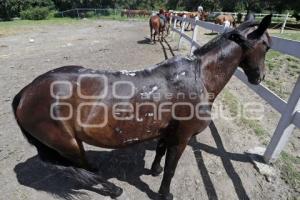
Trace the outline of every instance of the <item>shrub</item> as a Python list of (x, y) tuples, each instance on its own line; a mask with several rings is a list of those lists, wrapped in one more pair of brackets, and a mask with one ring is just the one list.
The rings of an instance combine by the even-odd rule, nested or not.
[(85, 13), (85, 17), (87, 18), (91, 18), (95, 16), (95, 12), (93, 11), (89, 11)]
[(36, 20), (42, 20), (47, 18), (50, 13), (49, 9), (45, 7), (34, 7), (36, 8), (32, 8), (22, 11), (21, 11), (20, 15), (21, 19)]

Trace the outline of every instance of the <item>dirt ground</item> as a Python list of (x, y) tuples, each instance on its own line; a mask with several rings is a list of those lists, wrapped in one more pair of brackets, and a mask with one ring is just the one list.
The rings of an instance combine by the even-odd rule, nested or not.
[[(162, 46), (158, 43), (154, 45), (148, 42), (149, 33), (147, 22), (130, 22), (83, 20), (75, 24), (69, 25), (62, 25), (32, 26), (29, 31), (5, 37), (0, 38), (0, 65), (1, 69), (0, 80), (0, 104), (0, 199), (8, 200), (47, 200), (60, 198), (65, 199), (111, 199), (100, 194), (97, 189), (99, 186), (84, 188), (76, 183), (59, 170), (41, 164), (36, 155), (36, 150), (25, 141), (13, 118), (10, 105), (13, 97), (20, 89), (30, 82), (37, 76), (49, 70), (66, 65), (80, 65), (95, 69), (124, 69), (128, 70), (143, 68), (160, 62), (165, 59)], [(299, 191), (292, 188), (281, 179), (279, 170), (275, 165), (276, 175), (269, 181), (255, 169), (248, 156), (244, 152), (256, 146), (262, 146), (260, 140), (250, 128), (241, 126), (237, 123), (216, 119), (210, 127), (193, 139), (185, 151), (178, 165), (172, 184), (171, 189), (175, 199), (182, 200), (227, 199), (253, 199), (258, 200), (275, 199), (293, 199), (300, 195)], [(120, 199), (138, 200), (147, 199), (156, 199), (162, 176), (154, 177), (148, 175), (150, 166), (154, 157), (155, 141), (137, 145), (131, 148), (119, 150), (107, 150), (86, 145), (87, 155), (91, 161), (99, 166), (102, 175), (110, 181), (124, 189), (124, 194)], [(242, 93), (241, 101), (261, 100), (237, 79), (233, 77), (227, 88), (238, 96)], [(266, 115), (262, 122), (271, 135), (279, 118), (277, 113), (265, 103)], [(288, 149), (298, 155), (300, 146), (289, 144)], [(168, 40), (172, 48), (176, 50), (176, 43), (170, 36)], [(168, 57), (171, 57), (168, 45), (164, 44)], [(206, 41), (212, 36), (205, 36), (201, 43)], [(295, 135), (292, 140), (299, 140), (299, 136)], [(226, 116), (231, 114), (225, 109)], [(186, 51), (181, 52), (174, 51), (175, 55)]]

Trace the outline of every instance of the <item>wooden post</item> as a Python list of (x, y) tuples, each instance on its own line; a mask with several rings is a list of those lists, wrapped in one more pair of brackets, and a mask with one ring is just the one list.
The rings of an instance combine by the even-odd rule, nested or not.
[(186, 20), (185, 22), (186, 16), (185, 14), (182, 19), (182, 23), (183, 21), (181, 29), (179, 42), (178, 45), (178, 49), (179, 51), (182, 45), (182, 41), (183, 39), (182, 34), (183, 34), (185, 30), (185, 26)]
[(192, 39), (191, 47), (190, 51), (190, 55), (192, 55), (195, 48), (193, 47), (195, 47), (195, 43), (197, 43), (197, 38), (198, 28), (197, 21), (199, 20), (197, 16), (195, 19), (194, 25), (195, 23), (194, 28)]
[(266, 150), (264, 154), (264, 158), (267, 163), (271, 163), (275, 161), (279, 156), (281, 152), (287, 143), (289, 138), (294, 130), (295, 126), (292, 122), (295, 114), (297, 110), (300, 110), (300, 77), (299, 75), (297, 82), (289, 99), (284, 113), (282, 113), (282, 115), (276, 129)]
[(289, 14), (288, 12), (285, 18), (285, 20), (281, 28), (281, 35), (283, 33), (288, 19), (289, 15)]

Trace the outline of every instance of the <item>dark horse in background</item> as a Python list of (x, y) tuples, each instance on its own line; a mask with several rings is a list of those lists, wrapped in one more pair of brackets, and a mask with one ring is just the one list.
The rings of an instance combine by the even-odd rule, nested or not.
[[(156, 176), (162, 172), (161, 159), (166, 154), (163, 179), (159, 191), (161, 199), (173, 199), (170, 190), (170, 184), (178, 162), (186, 146), (192, 137), (205, 129), (211, 121), (210, 115), (213, 102), (233, 75), (238, 66), (242, 67), (250, 83), (259, 84), (265, 77), (265, 56), (271, 44), (271, 38), (266, 31), (271, 22), (271, 14), (263, 19), (260, 24), (250, 21), (243, 23), (236, 29), (218, 36), (207, 44), (195, 51), (193, 57), (175, 57), (158, 64), (154, 67), (138, 71), (125, 72), (119, 71), (98, 71), (76, 66), (63, 67), (48, 72), (40, 76), (24, 88), (14, 97), (12, 105), (16, 120), (21, 130), (30, 143), (36, 147), (41, 160), (52, 164), (75, 167), (76, 171), (84, 181), (99, 180), (100, 175), (93, 173), (93, 169), (86, 159), (83, 142), (88, 144), (106, 148), (121, 148), (159, 137), (155, 158), (151, 168), (152, 175)], [(120, 196), (123, 190), (114, 185), (108, 187), (112, 197)], [(114, 89), (113, 86), (119, 81), (125, 82)], [(180, 105), (180, 109), (171, 109), (175, 104)], [(161, 98), (154, 97), (153, 93), (160, 94)], [(101, 124), (103, 121), (107, 121), (100, 127), (95, 125)], [(134, 88), (128, 87), (128, 82), (132, 84)], [(161, 116), (156, 114), (162, 108)], [(187, 103), (193, 106), (181, 106)], [(174, 94), (167, 97), (163, 94)], [(185, 94), (179, 98), (177, 94)], [(147, 105), (138, 107), (143, 103)], [(117, 110), (115, 105), (119, 103)], [(123, 117), (122, 121), (117, 117)]]

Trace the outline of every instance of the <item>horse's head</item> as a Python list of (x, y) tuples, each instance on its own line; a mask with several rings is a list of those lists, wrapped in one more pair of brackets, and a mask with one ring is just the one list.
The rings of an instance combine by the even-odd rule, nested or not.
[[(267, 34), (267, 29), (271, 23), (272, 14), (264, 17), (260, 24), (253, 21), (248, 21), (242, 24), (236, 29), (226, 34), (225, 34), (227, 38), (238, 43), (242, 47), (244, 51), (242, 59), (240, 63), (240, 66), (244, 71), (248, 78), (248, 81), (252, 84), (258, 84), (264, 79), (265, 75), (265, 56), (271, 45), (271, 39), (268, 33)], [(258, 27), (256, 28), (256, 24)]]

